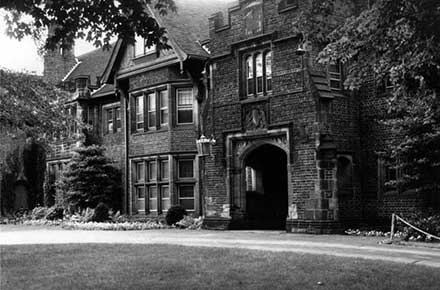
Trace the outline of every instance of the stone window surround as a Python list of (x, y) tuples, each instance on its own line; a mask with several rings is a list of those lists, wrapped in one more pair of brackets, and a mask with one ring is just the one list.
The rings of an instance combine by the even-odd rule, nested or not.
[[(181, 83), (163, 84), (130, 92), (130, 102), (134, 102), (136, 97), (143, 96), (144, 104), (143, 117), (144, 115), (144, 127), (140, 129), (137, 129), (130, 126), (130, 130), (131, 134), (149, 133), (158, 131), (167, 130), (174, 127), (186, 126), (190, 125), (191, 126), (197, 125), (198, 106), (195, 95), (193, 84), (184, 82), (186, 83)], [(192, 110), (192, 123), (178, 123), (177, 116), (177, 90), (191, 88), (192, 90), (193, 101)], [(147, 128), (146, 121), (147, 123), (148, 110), (147, 95), (152, 92), (156, 92), (156, 128)], [(165, 109), (165, 106), (160, 106), (160, 92), (166, 90), (168, 93), (168, 102), (167, 106), (168, 114), (168, 123), (161, 123), (161, 110)], [(130, 119), (135, 118), (135, 113), (130, 113)], [(132, 106), (135, 111), (135, 106)]]
[[(271, 56), (271, 71), (273, 71), (273, 51), (269, 46), (265, 46), (259, 49), (254, 49), (242, 52), (241, 59), (241, 65), (242, 69), (240, 75), (242, 92), (241, 93), (242, 99), (253, 98), (269, 95), (272, 91), (273, 86), (273, 82), (272, 73), (270, 78), (267, 77), (267, 56), (270, 52)], [(262, 88), (261, 92), (258, 92), (258, 80), (256, 63), (256, 59), (258, 55), (262, 55)], [(249, 57), (252, 61), (252, 80), (253, 92), (249, 93), (249, 84), (248, 71), (247, 66)], [(270, 87), (268, 90), (269, 82), (270, 80)]]
[[(161, 168), (163, 161), (169, 161), (167, 156), (156, 156), (145, 158), (131, 160), (133, 172), (132, 177), (132, 185), (134, 198), (136, 205), (142, 200), (144, 209), (138, 209), (138, 213), (142, 214), (167, 212), (167, 209), (162, 209), (162, 187), (169, 187), (170, 178), (165, 178), (161, 176), (162, 169)], [(143, 198), (138, 198), (137, 193), (139, 188), (143, 188), (144, 192)], [(150, 197), (150, 191), (153, 187), (156, 191), (155, 198)], [(138, 167), (140, 163), (142, 167), (143, 176), (139, 176)], [(155, 199), (155, 208), (150, 207), (153, 199)], [(151, 171), (153, 167), (153, 163), (155, 167), (154, 173)], [(168, 166), (167, 170), (169, 170), (169, 162)]]
[[(115, 103), (107, 104), (102, 106), (102, 112), (103, 120), (102, 124), (103, 128), (103, 134), (106, 135), (121, 132), (122, 130), (122, 117), (121, 113), (122, 113), (121, 109), (120, 102), (113, 102)], [(109, 132), (107, 116), (109, 116), (107, 114), (109, 110), (112, 110), (112, 124), (113, 124), (112, 128), (112, 132)], [(116, 118), (116, 110), (119, 109), (119, 119)], [(117, 124), (121, 124), (118, 127)]]
[[(201, 214), (199, 203), (198, 174), (198, 156), (192, 153), (180, 153), (175, 154), (162, 154), (130, 158), (129, 164), (130, 172), (130, 200), (131, 204), (130, 209), (130, 214), (154, 215), (158, 215), (166, 213), (162, 208), (163, 201), (166, 199), (170, 199), (170, 205), (179, 204), (179, 185), (192, 185), (194, 190), (194, 205), (193, 210), (187, 210), (188, 212)], [(148, 171), (145, 166), (144, 173), (145, 177), (144, 180), (136, 181), (136, 164), (140, 162), (146, 163), (151, 161), (156, 161), (156, 164), (161, 164), (162, 161), (168, 161), (168, 177), (166, 180), (162, 180), (160, 173), (161, 171), (159, 166), (155, 169), (159, 177), (149, 185), (155, 185), (157, 189), (157, 210), (153, 211), (148, 210), (149, 206), (148, 199), (145, 197), (145, 211), (137, 211), (137, 196), (136, 187), (148, 185), (149, 183), (145, 181)], [(191, 178), (178, 178), (178, 160), (193, 160), (193, 168), (194, 176)], [(168, 198), (163, 198), (161, 187), (168, 187)], [(144, 196), (148, 196), (146, 191)]]
[[(342, 62), (338, 61), (335, 63), (330, 63), (327, 67), (327, 71), (329, 79), (329, 85), (332, 90), (342, 90), (343, 88), (343, 66)], [(338, 68), (337, 70), (331, 70), (332, 65)], [(333, 86), (332, 83), (333, 82), (339, 83), (338, 86)]]

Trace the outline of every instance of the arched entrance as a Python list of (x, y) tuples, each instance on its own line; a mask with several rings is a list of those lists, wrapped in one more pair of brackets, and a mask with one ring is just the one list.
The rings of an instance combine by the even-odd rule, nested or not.
[(258, 147), (247, 154), (243, 160), (244, 170), (244, 179), (246, 191), (245, 197), (246, 201), (246, 215), (249, 227), (253, 229), (285, 229), (287, 214), (288, 216), (288, 186), (287, 163), (287, 155), (284, 150), (276, 146), (269, 144), (265, 144)]

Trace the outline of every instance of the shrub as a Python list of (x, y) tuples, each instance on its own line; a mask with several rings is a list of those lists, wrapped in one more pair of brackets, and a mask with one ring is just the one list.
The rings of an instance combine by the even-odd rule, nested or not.
[(76, 210), (80, 209), (84, 209), (88, 207), (95, 208), (101, 202), (111, 205), (114, 208), (119, 208), (121, 203), (120, 184), (121, 176), (119, 170), (115, 168), (110, 160), (104, 156), (104, 152), (105, 148), (99, 146), (94, 145), (87, 147), (81, 147), (76, 149), (62, 176), (61, 181), (57, 186), (60, 192), (57, 192), (57, 199), (58, 203), (65, 202), (65, 207), (71, 207)]
[(57, 207), (55, 206), (48, 209), (47, 214), (45, 218), (48, 220), (50, 220), (63, 219), (64, 213), (64, 209), (61, 207)]
[(103, 203), (99, 203), (94, 210), (94, 213), (91, 220), (95, 222), (103, 222), (109, 220), (109, 209), (107, 205)]
[[(427, 210), (425, 211), (419, 211), (409, 214), (402, 216), (406, 221), (420, 229), (428, 233), (436, 236), (440, 236), (440, 213), (432, 210)], [(403, 227), (403, 240), (431, 240), (430, 236), (427, 236), (400, 222), (398, 224), (399, 227)]]
[(182, 207), (179, 205), (175, 205), (168, 209), (168, 211), (166, 215), (166, 223), (169, 225), (173, 225), (175, 224), (184, 218), (187, 214), (186, 210)]
[(176, 223), (176, 226), (187, 229), (192, 230), (200, 230), (202, 227), (203, 221), (203, 217), (194, 218), (190, 216), (184, 216), (184, 218)]
[(31, 214), (31, 218), (35, 220), (41, 219), (45, 218), (48, 212), (48, 208), (46, 207), (36, 207), (32, 210)]

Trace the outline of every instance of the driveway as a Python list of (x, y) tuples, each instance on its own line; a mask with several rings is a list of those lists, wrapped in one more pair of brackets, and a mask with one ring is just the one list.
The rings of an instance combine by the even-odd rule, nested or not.
[(277, 231), (213, 231), (159, 230), (137, 231), (88, 231), (55, 229), (26, 227), (0, 226), (0, 245), (50, 244), (93, 243), (124, 244), (163, 244), (187, 246), (233, 248), (282, 252), (289, 252), (357, 258), (386, 261), (409, 264), (414, 264), (440, 268), (440, 248), (433, 248), (406, 247), (395, 245), (378, 244), (385, 238), (359, 237), (336, 235), (313, 235), (293, 234)]

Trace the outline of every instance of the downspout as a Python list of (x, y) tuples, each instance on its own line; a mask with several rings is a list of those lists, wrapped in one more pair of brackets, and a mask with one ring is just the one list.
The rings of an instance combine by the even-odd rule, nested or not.
[(120, 101), (123, 105), (124, 119), (124, 160), (125, 165), (124, 168), (124, 181), (125, 185), (124, 192), (125, 194), (124, 199), (125, 207), (124, 209), (127, 214), (131, 215), (130, 199), (129, 172), (129, 135), (130, 131), (129, 120), (129, 107), (128, 98), (126, 94), (125, 89), (119, 82), (117, 82), (115, 77), (115, 87), (117, 92), (120, 96)]
[(126, 208), (126, 212), (130, 215), (132, 214), (131, 210), (130, 201), (130, 192), (129, 175), (130, 171), (129, 156), (129, 136), (130, 132), (129, 119), (129, 101), (128, 96), (125, 95), (125, 91), (123, 91), (122, 96), (124, 103), (125, 132), (124, 136), (125, 146), (124, 150), (125, 156), (125, 165), (124, 169), (125, 177), (125, 192)]

